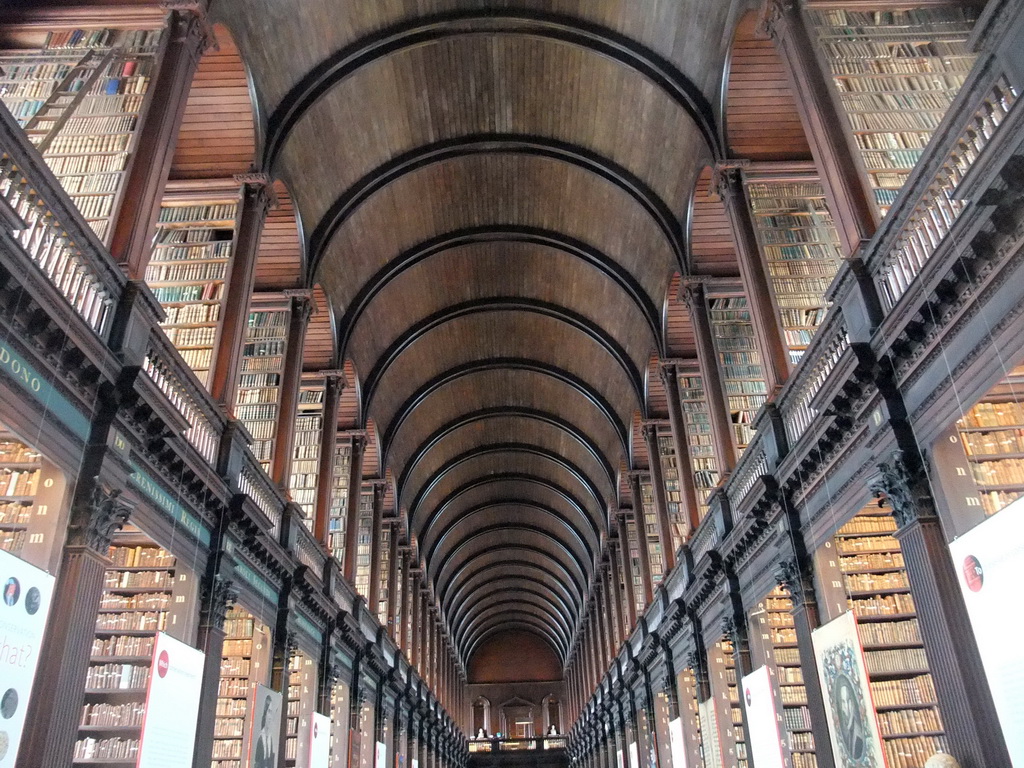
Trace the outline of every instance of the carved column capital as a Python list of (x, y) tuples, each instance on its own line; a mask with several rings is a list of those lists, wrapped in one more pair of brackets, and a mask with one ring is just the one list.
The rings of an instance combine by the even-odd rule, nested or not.
[(742, 193), (742, 179), (740, 173), (741, 169), (750, 165), (750, 160), (719, 161), (713, 168), (709, 186), (709, 194), (712, 199), (728, 200)]
[(705, 287), (702, 280), (690, 278), (683, 278), (679, 291), (679, 295), (691, 313), (702, 312), (705, 307)]
[(105, 489), (100, 483), (97, 476), (88, 481), (92, 486), (92, 490), (87, 497), (78, 499), (72, 510), (67, 539), (68, 544), (88, 547), (106, 556), (108, 552), (115, 532), (123, 527), (132, 513), (132, 506), (120, 499), (121, 491), (117, 489)]
[(795, 0), (765, 0), (755, 33), (758, 37), (776, 39), (781, 35), (780, 24), (788, 14), (799, 11)]
[(802, 602), (810, 585), (810, 574), (807, 568), (801, 566), (795, 556), (781, 560), (775, 568), (774, 576), (778, 585), (785, 588), (790, 594), (795, 604)]
[(207, 3), (202, 0), (162, 0), (161, 7), (172, 14), (169, 26), (172, 41), (185, 45), (196, 63), (208, 50), (220, 50), (207, 11)]
[(208, 580), (203, 583), (201, 590), (201, 599), (202, 611), (208, 624), (223, 630), (228, 609), (237, 601), (238, 593), (234, 587), (232, 580), (218, 574), (213, 577), (212, 582)]
[(721, 634), (726, 637), (734, 644), (736, 643), (738, 635), (738, 628), (735, 619), (730, 615), (722, 617), (721, 624)]
[(928, 480), (922, 460), (901, 450), (895, 450), (889, 460), (878, 465), (880, 472), (879, 478), (871, 484), (871, 489), (877, 498), (888, 501), (892, 508), (894, 518), (901, 529), (916, 521), (937, 516)]

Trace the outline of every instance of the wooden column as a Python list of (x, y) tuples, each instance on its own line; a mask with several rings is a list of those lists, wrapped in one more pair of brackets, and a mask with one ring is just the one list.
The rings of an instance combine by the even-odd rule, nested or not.
[(421, 570), (417, 568), (413, 571), (410, 597), (409, 602), (411, 609), (410, 617), (411, 621), (411, 644), (408, 650), (408, 658), (412, 667), (418, 670), (421, 665), (420, 653), (421, 649), (420, 641), (421, 609), (420, 591), (421, 587)]
[(789, 377), (791, 367), (780, 316), (773, 304), (774, 292), (765, 262), (762, 257), (742, 178), (740, 168), (720, 164), (715, 167), (713, 186), (723, 203), (727, 214), (752, 321), (769, 393), (778, 392)]
[(317, 494), (313, 527), (314, 536), (327, 548), (329, 540), (330, 509), (334, 482), (334, 472), (336, 457), (338, 415), (341, 393), (347, 381), (342, 370), (322, 371), (325, 378), (325, 388), (319, 456)]
[(347, 501), (345, 552), (343, 567), (343, 575), (350, 585), (354, 585), (355, 581), (358, 546), (358, 523), (360, 500), (362, 489), (363, 457), (366, 445), (366, 436), (362, 434), (355, 434), (352, 438), (352, 452), (350, 466), (349, 493)]
[(258, 173), (242, 177), (241, 199), (238, 211), (234, 242), (226, 276), (221, 318), (218, 326), (209, 376), (209, 388), (213, 399), (229, 413), (233, 411), (240, 374), (242, 351), (245, 342), (260, 242), (267, 214), (273, 202), (273, 191), (269, 177)]
[(621, 608), (617, 578), (615, 569), (616, 565), (612, 555), (613, 547), (613, 542), (608, 540), (607, 549), (607, 561), (603, 581), (607, 602), (608, 635), (613, 647), (613, 655), (616, 654), (622, 642)]
[(281, 489), (288, 489), (290, 483), (297, 409), (301, 384), (306, 330), (314, 309), (312, 292), (304, 291), (286, 291), (290, 304), (290, 319), (280, 387), (280, 404), (274, 444), (274, 452), (271, 463), (271, 478)]
[(290, 659), (295, 651), (294, 637), (288, 626), (288, 617), (294, 611), (290, 587), (283, 590), (281, 594), (275, 631), (273, 637), (273, 649), (270, 687), (282, 695), (282, 712), (278, 743), (279, 749), (276, 768), (286, 768), (285, 746), (287, 742), (288, 726), (288, 718), (286, 712), (288, 697)]
[(370, 539), (371, 543), (370, 556), (369, 583), (367, 596), (370, 613), (380, 620), (379, 598), (380, 594), (381, 564), (381, 534), (383, 526), (383, 503), (386, 490), (386, 481), (382, 479), (373, 480), (373, 503), (370, 530)]
[[(1011, 764), (948, 547), (936, 510), (927, 475), (918, 455), (897, 450), (880, 468), (881, 476), (873, 489), (891, 503), (894, 517), (899, 527), (894, 536), (899, 540), (925, 649), (935, 688), (950, 752), (965, 766), (994, 766)], [(1013, 643), (1017, 638), (1008, 637), (1006, 642)]]
[(719, 470), (723, 478), (735, 467), (737, 454), (735, 438), (729, 416), (729, 410), (714, 344), (713, 334), (708, 311), (704, 284), (698, 280), (684, 280), (680, 293), (688, 308), (694, 331), (699, 362)]
[(429, 644), (428, 629), (429, 617), (426, 585), (424, 580), (424, 584), (421, 588), (419, 596), (420, 607), (419, 640), (419, 659), (418, 672), (421, 678), (427, 683), (426, 671), (429, 664)]
[(642, 435), (647, 447), (659, 532), (659, 537), (661, 541), (663, 562), (663, 579), (675, 566), (675, 549), (672, 534), (671, 520), (669, 516), (667, 496), (656, 425), (652, 423), (647, 423), (642, 425)]
[(206, 661), (203, 672), (192, 768), (207, 768), (211, 765), (213, 751), (220, 675), (220, 661), (222, 657), (225, 634), (224, 627), (227, 611), (237, 597), (231, 578), (225, 575), (233, 573), (234, 559), (222, 550), (211, 553), (209, 573), (202, 586), (200, 606), (200, 620), (196, 647), (206, 655)]
[(623, 570), (620, 552), (622, 542), (617, 538), (609, 541), (610, 577), (612, 581), (613, 593), (616, 609), (616, 645), (620, 647), (625, 640), (631, 627), (627, 627), (628, 619), (627, 620), (628, 611), (625, 604), (623, 585)]
[(403, 563), (402, 572), (403, 587), (402, 592), (402, 608), (401, 613), (402, 625), (399, 632), (400, 636), (399, 646), (407, 658), (411, 663), (411, 649), (407, 632), (407, 627), (412, 621), (412, 596), (414, 592), (414, 584), (411, 569), (411, 556), (409, 547), (404, 547), (402, 551), (402, 559)]
[(593, 586), (594, 602), (594, 607), (598, 621), (595, 629), (600, 646), (605, 668), (609, 664), (614, 652), (613, 644), (610, 634), (607, 630), (609, 626), (607, 611), (607, 593), (602, 578), (599, 573), (595, 578)]
[(695, 490), (693, 468), (686, 435), (685, 421), (682, 410), (677, 368), (674, 363), (664, 362), (658, 368), (666, 392), (671, 432), (676, 459), (677, 472), (679, 476), (680, 503), (688, 526), (684, 538), (688, 539), (699, 523), (699, 506)]
[(398, 641), (398, 631), (397, 612), (398, 608), (399, 562), (400, 555), (398, 541), (400, 529), (398, 517), (389, 521), (390, 530), (389, 541), (389, 552), (388, 595), (386, 623), (390, 630), (396, 645), (400, 645)]
[(650, 604), (653, 599), (653, 584), (650, 563), (649, 544), (644, 517), (639, 472), (631, 472), (629, 476), (630, 487), (633, 500), (633, 509), (625, 512), (632, 517), (637, 536), (638, 551), (645, 607)]
[(170, 14), (160, 59), (149, 89), (149, 103), (126, 171), (117, 209), (111, 224), (110, 251), (131, 279), (143, 279), (150, 256), (156, 223), (192, 81), (202, 55), (212, 41), (204, 3), (196, 3), (193, 10), (174, 10)]
[(618, 526), (620, 553), (623, 563), (623, 574), (625, 585), (625, 599), (627, 611), (626, 633), (627, 637), (637, 623), (636, 602), (634, 580), (636, 575), (633, 570), (633, 565), (630, 550), (626, 520), (626, 510), (620, 510), (616, 515)]
[(774, 42), (776, 49), (786, 68), (804, 130), (819, 172), (829, 205), (845, 254), (853, 256), (863, 241), (871, 238), (878, 226), (879, 216), (863, 167), (863, 163), (847, 129), (847, 121), (830, 93), (827, 76), (820, 67), (811, 33), (796, 0), (767, 0), (762, 27)]
[(85, 697), (84, 690), (106, 570), (111, 563), (107, 556), (114, 532), (122, 527), (130, 515), (131, 507), (119, 500), (120, 491), (103, 488), (96, 478), (82, 477), (75, 494), (67, 535), (52, 599), (51, 614), (41, 652), (16, 768), (38, 768), (42, 766), (65, 766), (71, 764)]

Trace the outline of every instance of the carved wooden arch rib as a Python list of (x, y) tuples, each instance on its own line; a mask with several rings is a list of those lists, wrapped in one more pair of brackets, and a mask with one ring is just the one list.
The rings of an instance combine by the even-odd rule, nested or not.
[(426, 166), (473, 155), (513, 154), (543, 157), (571, 164), (611, 183), (633, 198), (654, 222), (667, 242), (680, 268), (684, 269), (686, 251), (683, 230), (670, 206), (642, 180), (624, 167), (593, 151), (571, 143), (545, 137), (511, 134), (487, 133), (444, 140), (412, 149), (393, 158), (367, 174), (347, 189), (332, 203), (311, 233), (306, 281), (313, 282), (330, 240), (353, 213), (375, 193), (403, 176)]
[(526, 243), (550, 248), (568, 254), (597, 269), (615, 283), (639, 309), (651, 330), (652, 338), (660, 343), (661, 336), (659, 311), (653, 300), (628, 270), (600, 250), (578, 239), (553, 230), (524, 226), (495, 224), (481, 227), (468, 227), (439, 235), (408, 249), (383, 267), (362, 286), (336, 324), (339, 354), (346, 354), (352, 333), (362, 314), (387, 285), (407, 270), (436, 255), (471, 244), (502, 242), (507, 243)]
[(470, 660), (482, 642), (492, 635), (511, 629), (528, 632), (537, 636), (546, 643), (563, 665), (568, 661), (568, 652), (562, 652), (557, 645), (547, 634), (548, 628), (530, 621), (507, 621), (500, 617), (491, 617), (490, 622), (480, 626), (475, 630), (474, 636), (465, 640), (465, 646), (462, 650), (463, 658)]
[[(613, 428), (625, 451), (628, 444), (628, 430), (613, 407), (597, 389), (564, 369), (546, 363), (520, 358), (484, 358), (454, 368), (423, 384), (421, 388), (403, 403), (396, 412), (383, 439), (384, 454), (389, 454), (395, 438), (401, 426), (412, 412), (419, 407), (433, 394), (446, 385), (461, 378), (483, 372), (498, 370), (517, 370), (528, 371), (552, 378), (568, 385), (596, 407)], [(539, 413), (528, 414), (522, 409), (511, 409), (505, 410), (504, 415), (520, 415), (526, 418), (535, 418), (552, 423), (557, 421), (557, 426), (572, 435), (600, 460), (614, 486), (614, 471), (610, 462), (584, 432), (562, 418), (549, 413), (542, 420)], [(410, 458), (400, 477), (399, 488), (403, 489), (410, 469), (443, 437), (468, 422), (456, 421), (429, 436)], [(495, 411), (486, 415), (498, 415)]]
[[(463, 617), (479, 603), (499, 595), (510, 593), (529, 595), (537, 598), (553, 608), (563, 621), (566, 632), (571, 637), (575, 626), (574, 617), (567, 605), (559, 599), (557, 593), (550, 589), (546, 584), (531, 577), (519, 577), (501, 578), (502, 583), (487, 593), (474, 592), (474, 599), (464, 601), (454, 608), (450, 616), (450, 626), (459, 627)], [(535, 583), (539, 588), (535, 588)]]
[(522, 312), (540, 315), (554, 319), (594, 341), (605, 350), (627, 377), (642, 415), (646, 419), (646, 408), (643, 399), (643, 376), (626, 351), (611, 334), (579, 314), (553, 303), (518, 297), (492, 297), (451, 305), (419, 321), (412, 326), (386, 350), (367, 376), (364, 388), (364, 410), (369, 411), (378, 387), (388, 369), (400, 357), (403, 352), (431, 331), (451, 321), (476, 314), (495, 312)]
[[(574, 626), (578, 625), (583, 603), (554, 572), (534, 563), (523, 560), (504, 561), (488, 563), (466, 575), (459, 585), (443, 599), (439, 599), (442, 612), (448, 612), (466, 589), (471, 594), (477, 590), (474, 579), (487, 577), (490, 572), (497, 569), (510, 567), (514, 569), (514, 573), (507, 573), (496, 577), (502, 579), (522, 578), (542, 585), (547, 589), (559, 595), (563, 604), (567, 602), (566, 608)], [(534, 570), (545, 578), (537, 578), (531, 575)]]
[(490, 9), (484, 12), (474, 10), (451, 12), (399, 23), (351, 43), (321, 62), (296, 83), (282, 99), (268, 119), (263, 155), (263, 168), (273, 168), (281, 149), (292, 129), (319, 98), (336, 84), (362, 68), (396, 52), (446, 38), (472, 34), (513, 34), (533, 36), (580, 47), (639, 72), (688, 114), (716, 158), (724, 157), (712, 106), (699, 88), (666, 58), (627, 36), (578, 18), (522, 9)]
[[(579, 517), (589, 523), (590, 532), (594, 538), (600, 538), (600, 517), (594, 517), (586, 505), (563, 486), (543, 477), (523, 472), (503, 472), (475, 478), (461, 485), (436, 504), (422, 525), (416, 526), (414, 533), (421, 541), (426, 534), (447, 512), (461, 496), (485, 486), (499, 483), (520, 482), (538, 486), (562, 499), (568, 507), (578, 513)], [(530, 446), (497, 444), (481, 447), (460, 455), (451, 467), (438, 472), (417, 494), (416, 499), (409, 508), (410, 525), (416, 518), (419, 504), (436, 485), (438, 481), (454, 467), (479, 456), (508, 453), (529, 453), (544, 459), (572, 473), (577, 470), (556, 454)], [(598, 504), (606, 503), (591, 487), (586, 478), (578, 476), (579, 483), (593, 492), (593, 497)]]
[(457, 646), (464, 640), (475, 624), (485, 619), (496, 608), (520, 604), (537, 610), (549, 619), (558, 630), (560, 636), (568, 647), (571, 643), (572, 634), (571, 627), (565, 622), (565, 617), (553, 610), (550, 603), (540, 597), (540, 602), (534, 602), (535, 593), (524, 590), (510, 590), (490, 593), (469, 606), (470, 613), (465, 614), (459, 622), (451, 622), (453, 641)]
[(520, 596), (519, 598), (510, 598), (494, 601), (488, 605), (479, 604), (475, 606), (477, 612), (453, 630), (453, 641), (456, 647), (460, 647), (497, 615), (505, 620), (512, 615), (530, 615), (547, 622), (554, 635), (559, 638), (561, 648), (567, 649), (571, 644), (571, 637), (559, 620), (557, 615), (544, 606), (524, 599)]

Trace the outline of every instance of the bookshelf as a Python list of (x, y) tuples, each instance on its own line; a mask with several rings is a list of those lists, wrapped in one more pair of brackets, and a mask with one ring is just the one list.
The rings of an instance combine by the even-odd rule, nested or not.
[(251, 449), (253, 454), (265, 471), (269, 472), (275, 442), (280, 401), (280, 388), (286, 350), (290, 311), (285, 303), (261, 305), (254, 296), (253, 307), (248, 319), (235, 412), (235, 416), (243, 422), (253, 439)]
[(743, 722), (743, 715), (732, 643), (728, 638), (722, 637), (708, 652), (709, 675), (719, 726), (717, 730), (721, 741), (721, 752), (724, 768), (748, 768), (747, 752)]
[(161, 205), (150, 260), (145, 273), (145, 280), (164, 310), (167, 319), (160, 326), (203, 385), (207, 385), (221, 316), (227, 268), (232, 255), (238, 196), (199, 198), (194, 195), (168, 195)]
[(708, 308), (723, 384), (727, 398), (737, 451), (741, 454), (754, 437), (752, 425), (757, 412), (766, 401), (767, 386), (747, 299), (743, 294), (721, 295), (708, 295)]
[(831, 75), (835, 90), (863, 162), (880, 213), (885, 216), (969, 73), (975, 58), (966, 45), (978, 13), (966, 3), (951, 3), (946, 6), (909, 9), (865, 11), (830, 9), (808, 9), (808, 20), (816, 32), (818, 48)]
[(315, 516), (318, 484), (325, 387), (324, 377), (313, 374), (304, 374), (302, 379), (298, 398), (289, 489), (292, 500), (302, 508), (304, 521), (311, 529)]
[(781, 728), (784, 734), (787, 759), (793, 768), (817, 768), (815, 745), (811, 728), (811, 721), (792, 612), (793, 604), (788, 590), (777, 586), (751, 613), (752, 625), (758, 627), (761, 654), (772, 675), (777, 710), (781, 716)]
[(328, 546), (332, 554), (339, 564), (344, 565), (344, 557), (346, 545), (347, 506), (348, 502), (352, 455), (351, 441), (346, 437), (340, 435), (336, 446), (329, 516)]
[(923, 768), (925, 761), (938, 750), (947, 751), (940, 714), (923, 644), (899, 542), (894, 536), (896, 525), (890, 511), (870, 505), (837, 531), (833, 540), (834, 548), (826, 547), (825, 564), (821, 565), (820, 582), (843, 585), (827, 603), (855, 614), (871, 690), (871, 695), (890, 768)]
[(225, 622), (225, 638), (222, 653), (214, 734), (213, 758), (211, 768), (243, 768), (245, 737), (254, 688), (257, 683), (266, 682), (270, 665), (271, 642), (269, 629), (243, 608), (235, 606), (228, 611)]
[(666, 494), (667, 510), (670, 523), (673, 551), (677, 551), (680, 546), (685, 542), (688, 528), (688, 521), (683, 507), (682, 492), (673, 438), (670, 425), (657, 425), (657, 434), (658, 459), (661, 463)]
[(381, 624), (386, 627), (388, 626), (389, 579), (390, 559), (390, 543), (393, 527), (389, 522), (384, 522), (377, 534), (379, 543), (379, 550), (376, 556), (380, 563), (378, 577), (378, 604), (376, 608), (376, 614)]
[(372, 528), (373, 516), (373, 498), (374, 494), (372, 488), (368, 489), (364, 486), (360, 492), (357, 523), (357, 544), (355, 578), (354, 585), (356, 592), (368, 598), (370, 581), (370, 561), (373, 554), (373, 532)]
[(713, 440), (709, 406), (706, 397), (702, 376), (697, 371), (687, 372), (680, 370), (678, 377), (680, 396), (687, 442), (690, 454), (694, 486), (698, 504), (698, 515), (700, 520), (708, 513), (708, 501), (712, 492), (720, 483), (719, 469)]
[(638, 545), (637, 528), (634, 520), (627, 516), (625, 526), (626, 530), (628, 547), (628, 556), (631, 564), (630, 573), (632, 580), (632, 592), (635, 602), (637, 616), (641, 616), (646, 606), (642, 574), (643, 565), (640, 556)]
[(838, 234), (833, 224), (820, 181), (813, 177), (763, 178), (745, 175), (747, 195), (762, 255), (770, 275), (776, 310), (779, 314), (791, 364), (796, 364), (811, 341), (815, 332), (823, 321), (829, 306), (825, 295), (843, 260)]
[(289, 671), (286, 713), (287, 720), (286, 729), (285, 762), (288, 766), (307, 765), (308, 739), (300, 738), (300, 734), (308, 734), (313, 711), (315, 710), (316, 680), (316, 666), (313, 660), (301, 651), (295, 651), (289, 661)]
[(648, 549), (652, 584), (655, 588), (662, 580), (664, 573), (664, 562), (660, 537), (657, 512), (655, 504), (653, 483), (650, 474), (643, 474), (639, 482), (643, 520), (642, 524)]
[(1018, 367), (986, 394), (982, 400), (972, 407), (957, 421), (956, 426), (983, 509), (987, 516), (994, 514), (1024, 495), (1024, 405), (1019, 400), (1024, 394), (1024, 367)]
[(85, 684), (85, 696), (74, 753), (74, 764), (119, 766), (135, 764), (139, 748), (153, 651), (157, 632), (168, 631), (174, 634), (180, 618), (182, 627), (191, 608), (189, 580), (181, 573), (174, 557), (137, 529), (128, 528), (115, 534), (109, 553), (111, 564), (105, 572), (103, 589)]
[(53, 31), (47, 34), (41, 49), (0, 52), (0, 98), (23, 127), (81, 213), (100, 238), (106, 240), (110, 222), (135, 141), (161, 35), (159, 30), (131, 31), (106, 29)]

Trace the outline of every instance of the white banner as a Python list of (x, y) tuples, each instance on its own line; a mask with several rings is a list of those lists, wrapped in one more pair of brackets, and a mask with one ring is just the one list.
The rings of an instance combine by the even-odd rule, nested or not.
[(622, 750), (617, 750), (616, 753), (617, 760), (617, 764), (618, 768), (626, 768), (624, 761), (624, 755)]
[(256, 687), (253, 699), (253, 708), (250, 714), (249, 759), (249, 768), (277, 768), (281, 747), (279, 743), (282, 712), (282, 698), (281, 694), (259, 683)]
[(685, 737), (681, 718), (677, 717), (669, 722), (670, 749), (671, 749), (672, 768), (688, 768), (688, 763), (685, 742)]
[(386, 768), (387, 764), (387, 747), (385, 743), (378, 741), (375, 744), (375, 764), (376, 768)]
[(12, 768), (15, 764), (25, 722), (25, 718), (46, 626), (55, 581), (52, 576), (5, 551), (0, 550), (0, 585), (3, 597), (0, 607), (0, 707), (0, 768)]
[(1021, 693), (1024, 682), (1024, 656), (1007, 647), (1024, 636), (1024, 614), (1014, 607), (1019, 599), (1024, 568), (1024, 499), (1019, 499), (950, 544), (950, 550), (1009, 754), (1013, 765), (1024, 766), (1024, 698)]
[(310, 727), (310, 740), (308, 768), (329, 768), (332, 723), (331, 718), (315, 711), (312, 716), (312, 721)]
[(639, 768), (639, 755), (637, 742), (633, 741), (628, 744), (628, 748), (629, 768)]
[(876, 716), (870, 696), (870, 689), (855, 620), (852, 612), (847, 612), (811, 633), (829, 725), (832, 748), (837, 768), (882, 768), (886, 765)]
[(769, 671), (765, 665), (755, 670), (749, 675), (742, 678), (742, 693), (747, 716), (750, 749), (755, 765), (759, 768), (785, 768), (779, 725), (779, 719)]
[(139, 750), (138, 768), (175, 768), (190, 764), (193, 758), (205, 658), (202, 652), (163, 633), (159, 633), (155, 641)]
[(718, 731), (717, 717), (713, 699), (708, 699), (698, 704), (698, 713), (704, 757), (705, 768), (721, 768), (724, 762), (722, 754), (721, 743)]

